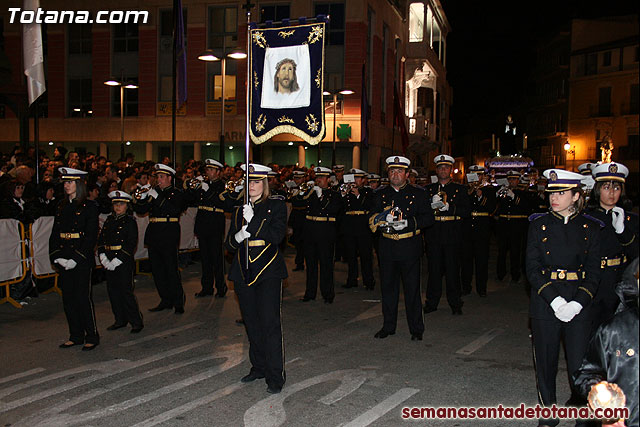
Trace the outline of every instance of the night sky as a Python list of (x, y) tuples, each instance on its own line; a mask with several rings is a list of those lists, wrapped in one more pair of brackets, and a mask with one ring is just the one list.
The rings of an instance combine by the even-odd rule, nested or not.
[(479, 130), (491, 133), (492, 129), (501, 126), (504, 118), (515, 111), (523, 102), (530, 69), (535, 66), (535, 49), (536, 41), (553, 34), (572, 18), (590, 18), (638, 13), (638, 7), (636, 1), (619, 1), (607, 2), (588, 0), (558, 0), (518, 1), (492, 0), (487, 1), (467, 0), (440, 0), (453, 31), (448, 35), (447, 62), (448, 79), (453, 89), (453, 105), (452, 114), (454, 139)]

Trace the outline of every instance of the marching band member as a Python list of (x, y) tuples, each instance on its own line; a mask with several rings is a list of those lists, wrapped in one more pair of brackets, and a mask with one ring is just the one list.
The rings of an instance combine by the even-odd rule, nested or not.
[(95, 204), (86, 202), (86, 172), (71, 168), (61, 167), (59, 171), (65, 195), (56, 214), (49, 242), (49, 255), (51, 263), (59, 270), (64, 310), (69, 328), (69, 339), (59, 347), (65, 348), (84, 344), (82, 351), (91, 351), (99, 344), (99, 340), (92, 297), (91, 270), (95, 265), (94, 251), (98, 234), (98, 211)]

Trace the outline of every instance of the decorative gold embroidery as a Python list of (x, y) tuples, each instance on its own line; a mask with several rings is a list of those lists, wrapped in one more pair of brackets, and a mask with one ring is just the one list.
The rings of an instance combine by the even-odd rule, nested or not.
[(254, 71), (254, 85), (255, 89), (258, 89), (259, 85), (259, 81), (258, 76), (256, 71)]
[(266, 121), (266, 117), (263, 112), (258, 118), (255, 124), (255, 127), (258, 132), (264, 130)]
[(311, 132), (316, 133), (318, 130), (319, 123), (313, 114), (309, 114), (306, 118), (305, 120), (308, 126), (308, 128)]
[(285, 39), (290, 36), (294, 34), (295, 32), (295, 30), (292, 30), (288, 31), (281, 31), (277, 34), (284, 39)]
[(264, 49), (268, 46), (268, 45), (264, 36), (264, 33), (258, 31), (253, 33), (253, 42), (257, 45)]
[(309, 34), (307, 42), (309, 45), (314, 43), (320, 40), (323, 36), (323, 27), (320, 25), (313, 27)]
[(322, 74), (322, 68), (318, 69), (317, 74), (315, 80), (315, 82), (317, 86), (317, 88), (319, 88), (321, 87), (322, 79), (321, 80)]
[(295, 123), (292, 119), (288, 117), (283, 115), (283, 116), (278, 119), (278, 122), (281, 123), (286, 123), (295, 124)]

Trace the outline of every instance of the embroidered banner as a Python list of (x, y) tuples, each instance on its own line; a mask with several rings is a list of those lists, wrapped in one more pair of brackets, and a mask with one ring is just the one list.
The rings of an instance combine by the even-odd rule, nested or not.
[(251, 29), (250, 34), (251, 46), (249, 119), (250, 123), (250, 135), (253, 143), (260, 144), (279, 134), (286, 133), (292, 134), (313, 145), (318, 143), (325, 137), (325, 128), (323, 94), (324, 51), (325, 21), (312, 24), (266, 29)]

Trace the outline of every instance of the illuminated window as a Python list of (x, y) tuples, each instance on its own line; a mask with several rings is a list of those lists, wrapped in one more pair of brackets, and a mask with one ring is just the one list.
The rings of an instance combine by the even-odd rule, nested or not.
[(409, 24), (409, 42), (422, 42), (424, 35), (424, 3), (410, 3), (409, 13), (410, 17)]

